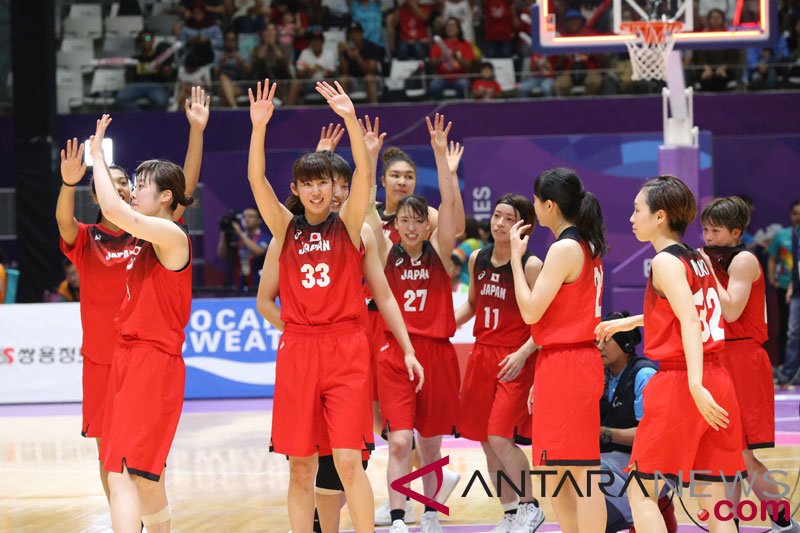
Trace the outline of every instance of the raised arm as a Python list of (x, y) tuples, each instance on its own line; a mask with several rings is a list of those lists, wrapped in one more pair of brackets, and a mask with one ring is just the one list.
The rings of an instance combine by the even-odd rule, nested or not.
[(436, 112), (433, 123), (426, 115), (426, 121), (436, 162), (437, 169), (438, 183), (441, 199), (438, 215), (437, 227), (430, 239), (443, 264), (448, 264), (455, 245), (456, 229), (454, 191), (447, 158), (447, 139), (452, 125), (449, 121), (445, 127), (445, 116)]
[(386, 279), (381, 261), (377, 251), (371, 229), (365, 225), (362, 234), (366, 252), (363, 261), (363, 269), (365, 279), (380, 313), (404, 354), (404, 361), (410, 380), (413, 381), (415, 373), (419, 381), (414, 391), (418, 393), (424, 382), (424, 371), (415, 356), (415, 351), (412, 345), (397, 302), (393, 295)]
[(387, 246), (387, 240), (383, 234), (382, 222), (379, 215), (376, 204), (377, 184), (377, 169), (380, 152), (387, 133), (380, 133), (380, 118), (376, 117), (373, 126), (368, 115), (363, 120), (359, 119), (359, 125), (361, 126), (365, 144), (370, 159), (371, 169), (370, 196), (365, 221), (372, 230), (376, 244), (378, 257), (385, 263), (387, 252), (391, 245)]
[(468, 266), (470, 278), (468, 293), (468, 299), (459, 308), (455, 310), (455, 318), (457, 329), (462, 326), (475, 316), (476, 295), (474, 283), (475, 279), (474, 274), (474, 267), (479, 250), (475, 250), (470, 255), (468, 262)]
[(78, 142), (77, 137), (67, 141), (66, 149), (61, 149), (61, 170), (62, 184), (57, 201), (56, 212), (56, 219), (61, 239), (69, 246), (74, 245), (79, 229), (78, 223), (74, 215), (75, 195), (76, 187), (86, 173), (86, 164), (82, 162), (84, 148), (83, 144)]
[(674, 314), (680, 323), (681, 337), (686, 361), (689, 389), (699, 411), (706, 421), (716, 430), (727, 427), (728, 421), (728, 413), (716, 403), (709, 391), (702, 385), (703, 375), (703, 346), (700, 319), (686, 275), (685, 268), (680, 260), (670, 254), (657, 254), (652, 263), (653, 287), (666, 297)]
[[(185, 101), (185, 113), (190, 126), (189, 139), (183, 167), (186, 183), (185, 195), (193, 195), (199, 180), (202, 161), (204, 130), (208, 122), (209, 114), (210, 96), (206, 96), (205, 92), (201, 87), (197, 86), (191, 88), (191, 98)], [(175, 211), (173, 219), (177, 221), (182, 217), (185, 211), (185, 207), (179, 205)]]
[(360, 246), (360, 233), (364, 222), (369, 201), (371, 179), (370, 178), (371, 165), (365, 144), (362, 131), (357, 119), (353, 103), (338, 82), (334, 82), (335, 88), (325, 82), (317, 82), (316, 91), (324, 97), (333, 111), (343, 119), (350, 141), (355, 167), (349, 196), (340, 209), (339, 215), (347, 228), (349, 236), (356, 247)]
[(268, 247), (263, 266), (256, 299), (256, 307), (259, 312), (272, 326), (283, 332), (285, 325), (280, 317), (281, 312), (276, 302), (279, 291), (279, 264), (280, 248), (277, 243), (276, 239), (272, 239)]
[(459, 164), (464, 152), (464, 146), (457, 142), (450, 141), (448, 149), (447, 159), (453, 185), (455, 204), (456, 237), (462, 235), (465, 231), (465, 214), (463, 200), (461, 193), (457, 172)]
[(578, 242), (570, 240), (556, 241), (548, 250), (541, 272), (533, 288), (528, 287), (521, 259), (527, 249), (529, 237), (526, 233), (531, 226), (523, 225), (523, 221), (519, 221), (511, 228), (511, 261), (516, 299), (522, 316), (525, 322), (529, 324), (535, 324), (540, 320), (555, 297), (560, 288), (575, 270), (583, 267), (584, 258), (582, 248)]
[(340, 124), (336, 124), (330, 123), (327, 127), (323, 126), (321, 132), (320, 138), (315, 151), (327, 151), (334, 152), (344, 133), (344, 130)]
[(273, 188), (266, 177), (264, 145), (267, 125), (272, 116), (274, 109), (273, 100), (277, 85), (271, 84), (267, 78), (262, 89), (262, 83), (258, 81), (256, 95), (253, 94), (252, 88), (248, 89), (248, 93), (250, 101), (250, 115), (252, 126), (248, 163), (248, 180), (261, 216), (266, 223), (273, 236), (282, 245), (288, 225), (293, 218), (291, 213), (279, 200)]
[(623, 318), (600, 322), (595, 329), (596, 341), (607, 341), (611, 339), (615, 333), (622, 331), (629, 331), (637, 327), (641, 327), (644, 325), (643, 320), (643, 314), (631, 316)]
[(110, 115), (105, 114), (98, 120), (95, 134), (90, 138), (91, 152), (94, 162), (94, 181), (99, 204), (104, 216), (115, 225), (133, 235), (152, 243), (159, 259), (165, 267), (171, 270), (177, 270), (183, 267), (188, 260), (188, 241), (185, 233), (172, 221), (157, 217), (144, 215), (136, 211), (119, 196), (113, 185), (110, 173), (104, 158), (102, 143), (106, 130), (111, 121)]

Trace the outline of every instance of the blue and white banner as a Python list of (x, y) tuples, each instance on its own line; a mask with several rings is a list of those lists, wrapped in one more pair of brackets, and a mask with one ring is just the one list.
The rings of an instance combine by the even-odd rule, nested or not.
[(273, 397), (274, 387), (276, 354), (281, 333), (259, 315), (254, 298), (236, 298), (232, 299), (194, 299), (189, 323), (186, 329), (186, 339), (183, 352), (186, 368), (186, 398)]

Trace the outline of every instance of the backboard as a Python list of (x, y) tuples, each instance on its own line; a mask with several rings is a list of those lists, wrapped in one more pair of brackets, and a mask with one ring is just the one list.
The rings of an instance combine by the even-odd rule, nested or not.
[[(682, 31), (675, 35), (675, 49), (769, 47), (778, 38), (777, 17), (777, 2), (768, 0), (592, 0), (582, 2), (580, 9), (569, 7), (564, 0), (538, 0), (532, 7), (531, 23), (532, 29), (532, 48), (536, 53), (552, 54), (596, 51), (601, 52), (626, 52), (625, 41), (634, 38), (620, 28), (622, 22), (628, 20), (676, 20), (683, 23)], [(719, 13), (711, 13), (715, 10), (721, 12), (726, 20), (721, 24), (713, 24), (720, 20)]]

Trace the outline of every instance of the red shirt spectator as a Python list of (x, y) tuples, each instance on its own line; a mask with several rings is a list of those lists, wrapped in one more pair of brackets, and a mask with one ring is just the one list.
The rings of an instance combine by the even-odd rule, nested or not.
[(513, 40), (514, 36), (515, 17), (510, 0), (484, 0), (485, 31), (484, 40), (489, 41), (506, 41)]
[(472, 88), (472, 92), (475, 99), (491, 99), (501, 94), (502, 90), (497, 81), (491, 80), (478, 79), (473, 82)]
[(399, 25), (398, 40), (406, 42), (428, 41), (429, 37), (427, 24), (427, 20), (430, 16), (431, 10), (431, 6), (420, 6), (417, 1), (413, 5), (407, 4), (403, 6), (398, 10)]

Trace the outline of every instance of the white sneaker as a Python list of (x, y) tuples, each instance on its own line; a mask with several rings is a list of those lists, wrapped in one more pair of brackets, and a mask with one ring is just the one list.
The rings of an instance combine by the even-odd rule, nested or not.
[(800, 533), (800, 523), (796, 520), (792, 520), (791, 525), (783, 527), (779, 526), (773, 522), (771, 522), (772, 527), (771, 531), (774, 533)]
[(494, 529), (492, 533), (510, 533), (515, 523), (515, 519), (516, 515), (512, 515), (504, 513), (501, 520)]
[(446, 468), (442, 468), (443, 476), (443, 481), (440, 489), (434, 498), (435, 501), (443, 505), (444, 505), (447, 500), (452, 493), (461, 478), (461, 475), (453, 471)]
[(391, 528), (389, 529), (389, 533), (408, 533), (409, 529), (403, 520), (396, 520), (391, 524)]
[[(374, 522), (376, 526), (388, 526), (392, 525), (390, 504), (388, 501), (384, 504), (376, 509)], [(414, 513), (414, 509), (409, 500), (406, 500), (404, 522), (407, 524), (412, 524), (416, 522), (417, 518)]]
[(427, 511), (429, 512), (424, 512), (422, 516), (420, 533), (442, 533), (442, 528), (439, 522), (438, 513), (435, 511)]
[(534, 533), (544, 521), (545, 517), (543, 511), (538, 507), (532, 503), (524, 503), (519, 505), (514, 522), (514, 526), (510, 529), (510, 533)]

